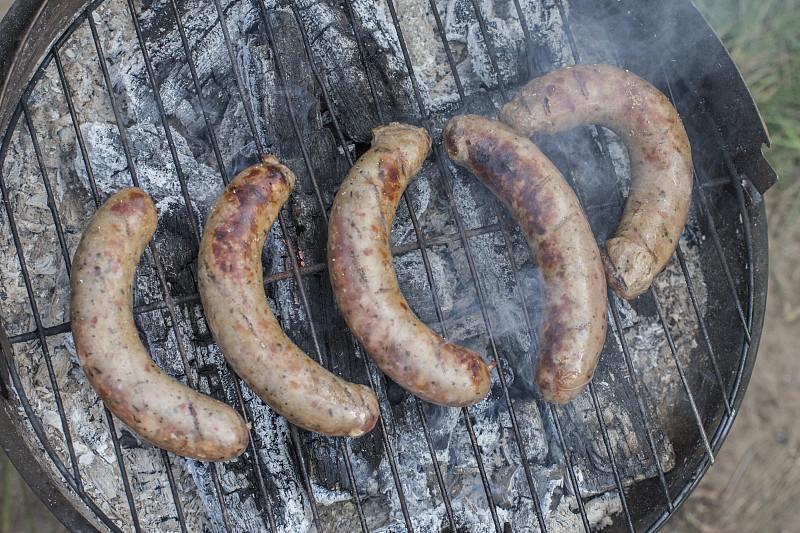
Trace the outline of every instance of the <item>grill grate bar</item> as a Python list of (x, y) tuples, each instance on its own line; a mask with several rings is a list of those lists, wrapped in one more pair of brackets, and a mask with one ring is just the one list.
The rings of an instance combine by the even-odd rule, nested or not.
[[(709, 223), (709, 232), (717, 254), (720, 259), (722, 267), (734, 305), (738, 315), (747, 344), (751, 344), (751, 338), (747, 320), (740, 301), (733, 276), (722, 246), (718, 232), (714, 224), (707, 201), (703, 186), (697, 187), (701, 214)], [(729, 185), (729, 180), (725, 180), (725, 184)], [(731, 394), (735, 398), (735, 390)], [(698, 178), (702, 173), (697, 173)]]
[(436, 32), (442, 42), (450, 70), (453, 75), (460, 101), (464, 104), (466, 97), (462, 82), (457, 70), (457, 66), (448, 40), (446, 36), (446, 31), (440, 16), (438, 8), (434, 0), (429, 0), (430, 9), (434, 16), (436, 24)]
[(556, 430), (556, 435), (566, 463), (566, 469), (576, 500), (580, 516), (584, 526), (585, 531), (589, 533), (591, 530), (583, 500), (580, 494), (580, 490), (571, 457), (571, 452), (567, 447), (566, 442), (557, 412), (557, 407), (552, 404), (548, 404), (549, 411)]
[(113, 416), (107, 407), (104, 405), (104, 411), (110, 430), (116, 460), (119, 467), (127, 502), (131, 513), (134, 529), (137, 533), (141, 533), (141, 528), (138, 513), (128, 477), (127, 470), (124, 466), (124, 460), (119, 439), (117, 436), (116, 427)]
[[(748, 299), (747, 319), (748, 331), (752, 325), (754, 308), (755, 288), (753, 250), (753, 242), (749, 216), (743, 189), (742, 177), (740, 177), (726, 148), (722, 150), (731, 180), (731, 184), (738, 200), (745, 240), (747, 257), (747, 263), (750, 267), (746, 269), (747, 273)], [(734, 395), (738, 392), (742, 377), (741, 369), (743, 369), (747, 359), (747, 354), (749, 351), (750, 341), (743, 346), (743, 356), (740, 360), (740, 365), (734, 385)], [(722, 139), (717, 128), (715, 130), (721, 143)]]
[(611, 440), (602, 413), (598, 396), (594, 382), (589, 382), (588, 389), (599, 425), (608, 457), (613, 476), (618, 489), (621, 504), (631, 533), (635, 531), (633, 524), (631, 515), (627, 504), (627, 500), (621, 478), (613, 452), (612, 453)]
[(556, 6), (563, 24), (564, 30), (570, 47), (571, 53), (576, 64), (580, 64), (581, 62), (579, 51), (573, 35), (571, 29), (570, 29), (567, 15), (563, 0), (556, 0)]
[[(255, 445), (252, 429), (250, 431), (250, 441), (252, 449), (252, 458), (253, 464), (252, 469), (255, 473), (259, 491), (265, 511), (267, 515), (267, 519), (272, 533), (277, 533), (277, 527), (273, 509), (269, 499), (266, 483), (262, 470), (260, 456)], [(249, 428), (253, 426), (253, 417), (246, 405), (244, 400), (242, 390), (241, 381), (237, 376), (232, 380), (234, 387), (238, 404), (242, 409), (242, 415)]]
[(374, 80), (367, 57), (363, 40), (355, 15), (354, 9), (352, 5), (352, 0), (344, 0), (346, 15), (349, 23), (353, 31), (360, 57), (365, 71), (371, 94), (375, 106), (378, 119), (381, 124), (385, 124), (386, 122)]
[(234, 50), (232, 40), (227, 26), (227, 22), (225, 14), (219, 0), (213, 0), (219, 21), (228, 54), (234, 74), (236, 80), (236, 84), (244, 109), (249, 128), (253, 135), (257, 150), (259, 154), (265, 153), (264, 147), (258, 132), (255, 121), (255, 117), (250, 100), (245, 89), (245, 84), (237, 60), (237, 56)]
[(230, 521), (230, 516), (226, 505), (223, 498), (223, 491), (216, 466), (216, 463), (208, 463), (212, 472), (212, 479), (215, 489), (215, 493), (217, 494), (220, 501), (220, 507), (224, 526), (228, 533), (233, 533)]
[[(114, 115), (133, 184), (139, 186), (138, 178), (117, 98), (114, 92), (104, 53), (94, 20), (94, 13), (90, 12), (87, 17)], [(196, 388), (186, 353), (182, 335), (178, 326), (177, 315), (175, 308), (158, 255), (157, 249), (152, 238), (148, 245), (154, 261), (155, 268), (164, 297), (164, 303), (170, 318), (178, 349), (184, 366), (187, 382), (191, 388)], [(128, 2), (129, 9), (145, 63), (148, 68), (149, 79), (171, 150), (181, 184), (182, 191), (186, 192), (186, 187), (177, 158), (177, 154), (155, 80), (149, 58), (135, 11), (132, 4)], [(231, 530), (227, 515), (226, 508), (218, 477), (219, 473), (215, 464), (210, 462), (210, 468), (214, 481), (217, 497), (223, 510), (223, 517), (227, 531)], [(195, 223), (188, 200), (184, 196), (190, 221)], [(126, 487), (126, 494), (132, 506), (133, 504)], [(118, 458), (121, 470), (122, 466), (121, 458)], [(112, 438), (117, 439), (115, 434), (112, 430)], [(196, 236), (198, 229), (193, 225)], [(170, 490), (177, 490), (172, 485)], [(175, 506), (179, 505), (176, 499)]]
[(678, 356), (678, 352), (675, 346), (654, 287), (651, 286), (648, 290), (653, 301), (660, 322), (664, 330), (665, 336), (668, 343), (680, 378), (686, 393), (694, 417), (709, 458), (713, 465), (714, 460), (713, 453), (699, 412), (684, 371), (683, 366)]
[[(304, 141), (296, 114), (292, 102), (287, 83), (281, 83), (283, 89), (283, 93), (288, 106), (289, 114), (292, 125), (297, 137), (300, 141), (299, 144), (307, 170), (323, 217), (327, 223), (327, 213), (322, 195), (311, 160), (308, 149)], [(285, 70), (277, 47), (276, 47), (269, 14), (263, 0), (258, 0), (261, 16), (266, 32), (266, 37), (275, 58), (276, 71), (280, 80), (286, 80)], [(316, 334), (314, 332), (314, 322), (310, 320), (310, 324), (312, 331), (312, 336), (318, 353), (320, 353)], [(302, 290), (301, 278), (297, 276), (298, 285), (300, 285)], [(293, 265), (293, 273), (295, 270), (295, 265)], [(294, 254), (289, 256), (294, 258)], [(311, 309), (309, 305), (307, 310)]]
[(169, 455), (166, 450), (160, 449), (160, 453), (168, 478), (170, 489), (176, 512), (179, 525), (182, 533), (188, 533), (186, 525), (186, 521), (183, 506), (177, 492), (177, 486), (169, 457)]
[(499, 91), (504, 102), (509, 100), (505, 85), (503, 81), (501, 71), (498, 64), (496, 52), (491, 44), (485, 19), (479, 5), (478, 0), (471, 0), (472, 4), (483, 40), (487, 50), (491, 66), (495, 73)]
[[(361, 500), (358, 494), (355, 476), (351, 461), (345, 461), (345, 465), (347, 473), (351, 491), (353, 494), (353, 500), (359, 520), (362, 532), (366, 533), (368, 532), (368, 528), (365, 515), (363, 509)], [(345, 439), (338, 439), (338, 443), (342, 452), (343, 456), (351, 454), (349, 450)]]
[(289, 424), (290, 437), (297, 456), (295, 457), (303, 481), (303, 485), (309, 499), (309, 503), (312, 513), (313, 521), (317, 531), (322, 531), (321, 524), (316, 499), (314, 495), (307, 464), (303, 452), (303, 446), (300, 439), (299, 432), (299, 428), (293, 424)]
[(648, 445), (650, 449), (661, 485), (664, 492), (670, 513), (674, 511), (674, 506), (659, 455), (657, 451), (651, 429), (652, 417), (648, 413), (641, 390), (642, 385), (633, 364), (628, 345), (622, 326), (617, 299), (615, 295), (609, 294), (609, 306), (613, 320), (614, 328), (621, 347), (624, 361), (627, 367), (629, 378), (636, 397), (640, 415), (645, 428)]
[(679, 243), (676, 249), (676, 254), (687, 285), (688, 292), (698, 321), (699, 328), (705, 344), (716, 380), (721, 392), (721, 394), (725, 407), (726, 414), (731, 417), (732, 411), (728, 397), (726, 393), (726, 387), (719, 368), (717, 358), (714, 352), (704, 318), (701, 312), (688, 266), (681, 246)]
[[(404, 491), (400, 478), (395, 455), (390, 442), (385, 420), (382, 412), (378, 419), (378, 424), (383, 444), (389, 464), (393, 479), (398, 493), (401, 510), (408, 533), (413, 533), (414, 529), (412, 524)], [(370, 366), (367, 360), (367, 354), (356, 344), (358, 351), (363, 352), (359, 355), (365, 362), (365, 367), (367, 367), (367, 374), (369, 386), (374, 390), (379, 390), (370, 370)]]
[(147, 77), (162, 125), (183, 197), (191, 230), (196, 244), (199, 245), (201, 235), (197, 218), (192, 206), (184, 172), (179, 160), (176, 144), (173, 137), (166, 112), (161, 98), (159, 85), (153, 69), (152, 63), (135, 9), (132, 0), (127, 0), (128, 9), (130, 13), (143, 61), (146, 69)]
[(67, 273), (69, 273), (71, 266), (71, 261), (68, 248), (66, 242), (64, 231), (58, 213), (50, 181), (39, 143), (37, 137), (26, 99), (21, 99), (23, 114), (32, 143), (35, 155), (45, 189), (47, 198), (47, 204), (51, 214), (64, 261), (66, 265)]
[[(448, 173), (444, 161), (444, 156), (439, 145), (435, 143), (433, 148), (439, 173), (440, 180), (445, 191), (463, 244), (472, 279), (474, 281), (484, 323), (489, 339), (494, 360), (498, 366), (498, 374), (502, 375), (502, 368), (488, 315), (487, 305), (476, 269), (469, 242), (464, 233), (464, 225), (460, 215), (447, 177)], [(392, 0), (386, 0), (390, 12), (412, 86), (423, 124), (427, 130), (431, 130), (425, 105), (421, 95), (416, 77), (396, 11)], [(497, 511), (482, 461), (481, 453), (476, 441), (472, 441), (473, 450), (484, 486), (491, 513), (498, 531), (502, 530), (496, 517)], [(468, 416), (468, 410), (464, 408), (465, 419), (469, 430), (472, 437), (472, 428)], [(509, 410), (513, 410), (513, 404), (508, 403)], [(428, 275), (431, 279), (433, 274), (429, 271)]]
[[(456, 527), (450, 497), (442, 475), (426, 418), (422, 409), (422, 403), (418, 398), (414, 397), (415, 404), (421, 423), (427, 446), (432, 459), (432, 464), (450, 523), (455, 532)], [(293, 1), (293, 8), (297, 22), (300, 28), (309, 62), (312, 66), (315, 77), (322, 91), (323, 97), (328, 109), (334, 109), (324, 84), (315, 67), (305, 28), (300, 19), (297, 9), (296, 2)], [(406, 203), (417, 240), (418, 246), (427, 272), (432, 273), (427, 252), (427, 244), (421, 232), (417, 218), (408, 195), (404, 193), (403, 197)], [(339, 141), (348, 163), (352, 167), (354, 162), (335, 115), (331, 113)], [(433, 279), (429, 275), (428, 280), (440, 324), (444, 324), (444, 320)], [(353, 498), (358, 502), (357, 491)], [(365, 525), (362, 521), (362, 528), (366, 530)], [(360, 515), (361, 511), (360, 503), (358, 509)], [(325, 220), (327, 225), (327, 216)]]
[(479, 472), (489, 506), (489, 509), (497, 532), (501, 533), (502, 529), (497, 512), (497, 508), (483, 461), (482, 453), (481, 453), (467, 407), (462, 407), (461, 409), (472, 447), (475, 452), (475, 456)]
[(431, 436), (427, 420), (424, 414), (422, 401), (418, 398), (414, 397), (415, 406), (419, 417), (422, 423), (422, 427), (427, 446), (432, 459), (432, 464), (439, 488), (442, 494), (442, 499), (444, 503), (447, 516), (452, 531), (457, 531), (457, 528), (451, 500), (441, 469)]
[(170, 7), (173, 14), (180, 37), (185, 56), (188, 64), (197, 99), (209, 138), (215, 157), (219, 164), (219, 170), (222, 176), (223, 182), (228, 183), (229, 179), (219, 147), (216, 134), (210, 120), (205, 103), (195, 64), (182, 19), (177, 5), (175, 0), (170, 0)]
[[(58, 53), (58, 49), (55, 49), (53, 54), (57, 67), (62, 88), (76, 135), (89, 182), (91, 192), (96, 207), (100, 206), (101, 202), (94, 177), (94, 174), (83, 139), (80, 127), (80, 123), (70, 93), (69, 84)], [(186, 529), (182, 506), (177, 495), (177, 487), (166, 452), (162, 451), (162, 460), (165, 466), (179, 522), (183, 531)], [(129, 483), (126, 470), (121, 467), (121, 473), (123, 480), (123, 486), (130, 505), (132, 505)], [(138, 518), (134, 507), (132, 508), (134, 524), (138, 526)], [(116, 433), (111, 425), (112, 442), (117, 442)], [(121, 455), (117, 453), (117, 459), (120, 466), (123, 464)], [(86, 10), (84, 17), (91, 18)], [(119, 447), (115, 443), (115, 454)], [(188, 364), (184, 355), (184, 365)], [(151, 247), (153, 253), (156, 247)], [(179, 342), (179, 348), (183, 344)], [(187, 374), (188, 379), (192, 377)]]
[(58, 49), (54, 49), (53, 56), (57, 69), (63, 94), (69, 111), (74, 131), (85, 169), (86, 169), (92, 197), (96, 206), (100, 206), (100, 196), (96, 186), (93, 169), (90, 163), (89, 155), (85, 143), (71, 94), (71, 89), (65, 73)]
[[(332, 101), (324, 81), (314, 61), (314, 55), (311, 46), (306, 28), (302, 21), (296, 0), (292, 0), (292, 10), (297, 26), (300, 30), (301, 36), (308, 62), (321, 93), (326, 106), (329, 110), (333, 109)], [(330, 111), (330, 116), (338, 139), (342, 148), (349, 165), (352, 166), (354, 162), (353, 157), (346, 141), (336, 114)], [(324, 208), (324, 204), (318, 197), (318, 202), (323, 209), (321, 210), (327, 225), (327, 212)]]
[[(113, 90), (113, 84), (111, 79), (102, 45), (94, 19), (94, 13), (90, 12), (87, 17), (87, 21), (89, 26), (106, 87), (109, 97), (116, 124), (120, 135), (120, 142), (125, 156), (128, 169), (134, 186), (139, 186), (138, 176), (125, 130), (123, 118), (119, 108), (119, 104)], [(89, 167), (88, 157), (85, 161)], [(99, 203), (99, 197), (95, 201)]]
[[(43, 334), (44, 328), (32, 284), (14, 215), (12, 209), (11, 202), (4, 178), (0, 168), (0, 191), (2, 195), (2, 202), (6, 210), (14, 244), (18, 258), (22, 275), (35, 325), (36, 337), (39, 341), (53, 392), (61, 424), (65, 437), (68, 452), (76, 486), (83, 492), (83, 485), (78, 462), (76, 456), (66, 415), (60, 393), (60, 388), (57, 382), (50, 352), (46, 338)], [(28, 122), (29, 116), (23, 99), (19, 108)], [(31, 129), (32, 125), (26, 126), (36, 147), (35, 131)]]

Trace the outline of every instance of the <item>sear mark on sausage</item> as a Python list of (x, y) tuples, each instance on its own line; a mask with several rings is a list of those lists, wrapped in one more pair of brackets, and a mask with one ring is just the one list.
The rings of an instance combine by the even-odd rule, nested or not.
[(603, 257), (608, 283), (619, 296), (626, 299), (635, 298), (646, 290), (674, 253), (688, 216), (693, 184), (692, 154), (688, 138), (677, 112), (665, 95), (645, 80), (625, 70), (607, 64), (566, 66), (529, 82), (500, 112), (500, 120), (524, 135), (555, 133), (588, 124), (602, 125), (616, 133), (625, 145), (631, 164), (631, 190), (615, 235), (606, 244)]
[(530, 140), (519, 136), (508, 125), (472, 114), (452, 118), (444, 128), (445, 147), (450, 158), (473, 173), (506, 205), (528, 241), (544, 281), (544, 301), (535, 380), (543, 400), (555, 403), (566, 403), (577, 397), (591, 380), (605, 341), (607, 324), (606, 286), (600, 254), (577, 198), (562, 175)]
[(235, 371), (263, 401), (291, 422), (301, 427), (324, 435), (358, 437), (371, 430), (379, 417), (378, 399), (372, 390), (362, 385), (350, 383), (330, 373), (310, 358), (286, 336), (270, 308), (264, 291), (261, 254), (269, 231), (290, 194), (295, 180), (294, 173), (271, 156), (264, 156), (264, 162), (250, 167), (237, 175), (219, 197), (210, 211), (201, 242), (198, 258), (198, 285), (208, 324), (225, 357)]
[(465, 406), (474, 404), (487, 395), (491, 384), (490, 371), (480, 355), (471, 350), (447, 341), (423, 324), (410, 308), (399, 288), (392, 259), (389, 239), (391, 227), (400, 198), (409, 181), (420, 169), (431, 146), (430, 138), (424, 129), (397, 123), (373, 129), (372, 147), (353, 166), (336, 196), (329, 221), (328, 260), (330, 278), (338, 305), (350, 329), (382, 371), (409, 392), (427, 401), (446, 406)]
[(89, 222), (74, 256), (70, 279), (70, 323), (79, 360), (90, 383), (107, 407), (134, 432), (158, 446), (183, 456), (206, 461), (230, 460), (241, 454), (249, 442), (248, 428), (241, 416), (229, 406), (193, 390), (170, 377), (153, 362), (139, 337), (133, 318), (133, 279), (141, 256), (156, 229), (157, 217), (154, 205), (147, 194), (139, 188), (128, 188), (117, 193), (101, 206)]

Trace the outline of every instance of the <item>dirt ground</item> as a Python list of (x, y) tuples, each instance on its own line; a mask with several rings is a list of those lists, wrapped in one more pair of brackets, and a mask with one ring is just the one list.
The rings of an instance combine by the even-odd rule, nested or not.
[[(782, 177), (786, 185), (770, 190), (766, 196), (770, 228), (770, 274), (767, 313), (758, 357), (750, 385), (735, 423), (713, 466), (687, 502), (661, 531), (668, 533), (719, 533), (733, 531), (741, 533), (800, 533), (797, 513), (800, 508), (800, 426), (797, 422), (800, 403), (800, 356), (793, 328), (800, 327), (800, 273), (800, 230), (798, 209), (791, 205), (793, 198), (799, 198), (798, 175)], [(29, 490), (0, 450), (0, 512), (2, 533), (60, 533), (66, 531)], [(0, 0), (0, 18), (10, 4), (10, 0)]]

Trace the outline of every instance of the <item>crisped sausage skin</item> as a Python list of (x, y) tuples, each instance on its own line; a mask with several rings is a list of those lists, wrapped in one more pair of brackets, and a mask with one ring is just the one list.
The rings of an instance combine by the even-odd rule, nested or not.
[(665, 95), (646, 81), (630, 72), (608, 65), (594, 64), (571, 66), (556, 70), (531, 81), (501, 111), (499, 119), (524, 135), (559, 132), (583, 125), (596, 124), (609, 128), (619, 136), (627, 148), (631, 167), (630, 193), (615, 236), (607, 241), (603, 256), (608, 282), (619, 296), (627, 299), (634, 298), (644, 292), (664, 267), (676, 248), (689, 212), (693, 181), (692, 156), (688, 138), (677, 112)]
[(445, 149), (452, 160), (471, 171), (498, 196), (509, 209), (526, 237), (542, 273), (544, 301), (536, 376), (536, 382), (543, 400), (554, 403), (566, 403), (577, 397), (591, 380), (605, 341), (607, 324), (606, 285), (600, 253), (576, 196), (562, 175), (550, 161), (529, 139), (519, 136), (508, 126), (488, 118), (472, 115), (462, 115), (449, 120), (444, 130)]
[(366, 386), (350, 383), (330, 373), (310, 358), (287, 337), (270, 309), (263, 286), (261, 253), (270, 229), (291, 192), (295, 179), (294, 173), (271, 156), (264, 156), (264, 162), (252, 166), (238, 174), (217, 199), (208, 217), (201, 242), (198, 260), (199, 289), (207, 322), (223, 353), (232, 367), (254, 392), (277, 412), (298, 426), (324, 435), (358, 437), (371, 430), (378, 419), (379, 409), (375, 393)]
[(197, 392), (168, 376), (153, 362), (139, 338), (133, 319), (133, 279), (141, 256), (156, 228), (157, 216), (153, 203), (143, 190), (131, 187), (118, 192), (100, 207), (91, 220), (81, 239), (72, 263), (70, 312), (72, 332), (79, 360), (90, 383), (111, 412), (135, 432), (155, 445), (183, 456), (206, 461), (229, 460), (241, 454), (248, 444), (249, 434), (244, 420), (229, 406)]
[(429, 402), (447, 406), (466, 406), (474, 404), (486, 396), (491, 384), (490, 371), (480, 355), (471, 350), (447, 341), (423, 324), (410, 308), (398, 285), (390, 248), (390, 231), (398, 203), (409, 181), (420, 169), (431, 146), (430, 137), (424, 129), (397, 123), (373, 129), (372, 147), (355, 164), (348, 174), (336, 196), (330, 215), (328, 246), (328, 266), (334, 292), (341, 311), (350, 329), (382, 371), (411, 393)]

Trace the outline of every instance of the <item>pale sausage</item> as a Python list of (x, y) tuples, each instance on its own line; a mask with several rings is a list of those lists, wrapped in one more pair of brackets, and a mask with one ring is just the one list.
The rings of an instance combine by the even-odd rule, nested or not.
[(164, 373), (149, 356), (139, 337), (133, 318), (133, 282), (138, 263), (157, 226), (156, 210), (148, 195), (140, 189), (131, 187), (120, 191), (103, 204), (91, 219), (74, 256), (70, 279), (71, 291), (70, 308), (71, 328), (79, 361), (90, 383), (107, 407), (132, 430), (155, 445), (183, 456), (206, 461), (222, 461), (234, 458), (243, 452), (249, 441), (248, 428), (241, 416), (229, 406), (191, 389)]
[(411, 393), (430, 402), (447, 406), (468, 406), (480, 401), (488, 393), (491, 382), (489, 368), (478, 353), (447, 341), (427, 327), (410, 308), (399, 288), (391, 253), (389, 237), (397, 206), (409, 181), (420, 169), (431, 146), (430, 137), (424, 129), (397, 123), (374, 128), (371, 148), (358, 160), (349, 172), (335, 198), (329, 221), (328, 252), (329, 273), (337, 302), (350, 329), (382, 371)]

